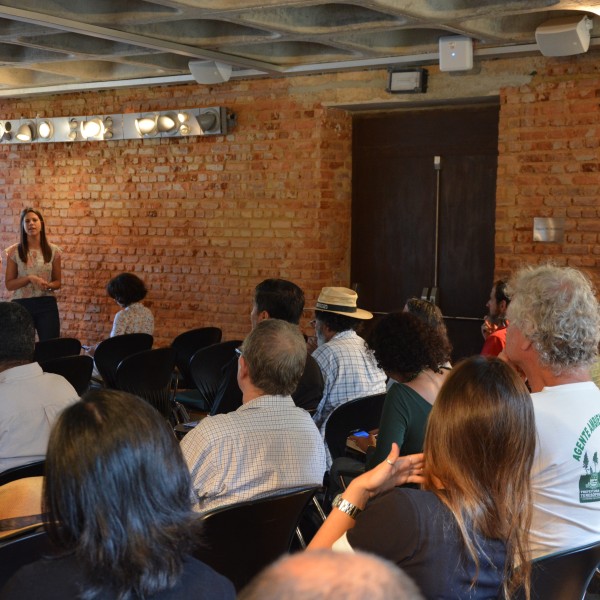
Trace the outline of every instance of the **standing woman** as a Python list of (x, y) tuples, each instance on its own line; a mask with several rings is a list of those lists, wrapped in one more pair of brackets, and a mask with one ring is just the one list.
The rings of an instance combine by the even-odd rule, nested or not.
[(13, 301), (20, 303), (30, 312), (40, 341), (60, 336), (60, 323), (58, 309), (54, 291), (61, 287), (61, 253), (59, 248), (47, 241), (44, 221), (41, 213), (36, 209), (29, 207), (20, 212), (20, 242), (11, 246), (6, 250), (7, 260), (5, 283), (7, 290), (14, 292)]

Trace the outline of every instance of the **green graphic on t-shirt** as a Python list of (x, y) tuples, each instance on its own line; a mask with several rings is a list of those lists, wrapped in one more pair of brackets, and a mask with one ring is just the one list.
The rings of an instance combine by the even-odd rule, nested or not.
[(598, 453), (597, 451), (593, 454), (591, 462), (588, 457), (588, 453), (584, 452), (582, 464), (586, 474), (580, 477), (579, 484), (580, 502), (583, 503), (595, 502), (600, 501), (600, 483), (598, 469)]
[[(573, 458), (580, 462), (585, 473), (584, 475), (580, 476), (579, 485), (579, 489), (580, 503), (599, 502), (600, 498), (599, 462), (598, 451), (594, 451), (590, 460), (586, 446), (592, 434), (600, 425), (600, 414), (595, 414), (588, 422), (582, 431), (575, 445), (573, 452)], [(593, 451), (589, 448), (590, 453)]]

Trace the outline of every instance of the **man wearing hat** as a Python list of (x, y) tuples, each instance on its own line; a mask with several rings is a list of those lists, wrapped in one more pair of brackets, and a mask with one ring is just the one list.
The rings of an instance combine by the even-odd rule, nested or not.
[(342, 287), (324, 287), (319, 296), (315, 309), (315, 328), (318, 346), (312, 355), (321, 369), (325, 382), (323, 397), (313, 418), (323, 435), (326, 423), (334, 409), (349, 400), (386, 391), (386, 375), (377, 365), (375, 358), (366, 346), (364, 341), (354, 330), (362, 320), (372, 319), (372, 313), (357, 307), (357, 293), (350, 289)]

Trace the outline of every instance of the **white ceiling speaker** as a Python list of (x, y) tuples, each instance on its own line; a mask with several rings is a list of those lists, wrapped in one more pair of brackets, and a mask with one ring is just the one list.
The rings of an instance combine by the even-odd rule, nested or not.
[(535, 32), (536, 41), (541, 52), (545, 56), (570, 56), (587, 52), (590, 42), (590, 31), (593, 25), (592, 20), (586, 16), (580, 14), (575, 16), (558, 18), (549, 20), (538, 26)]
[(228, 64), (218, 61), (208, 61), (201, 60), (197, 61), (189, 61), (189, 68), (192, 75), (197, 82), (201, 84), (217, 84), (229, 81), (232, 73), (232, 66)]

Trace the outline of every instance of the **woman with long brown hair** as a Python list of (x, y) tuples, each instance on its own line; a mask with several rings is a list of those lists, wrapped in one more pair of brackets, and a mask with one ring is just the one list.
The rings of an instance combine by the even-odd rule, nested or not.
[[(398, 564), (416, 581), (426, 598), (496, 599), (502, 592), (509, 599), (521, 584), (528, 590), (529, 568), (526, 550), (527, 531), (531, 520), (531, 494), (529, 478), (535, 449), (535, 425), (531, 399), (526, 386), (511, 367), (499, 360), (477, 356), (464, 361), (450, 373), (439, 394), (428, 421), (423, 454), (400, 457), (396, 443), (384, 462), (352, 481), (341, 497), (335, 499), (332, 512), (308, 548), (329, 547), (344, 551), (361, 550), (373, 552)], [(421, 490), (395, 487), (406, 483), (422, 483)]]
[(60, 322), (57, 304), (54, 292), (61, 287), (61, 250), (47, 240), (44, 220), (40, 211), (27, 206), (20, 214), (20, 241), (6, 249), (7, 259), (5, 281), (6, 289), (13, 292), (13, 301), (20, 303), (30, 312), (34, 320), (34, 325), (40, 341), (60, 336)]

